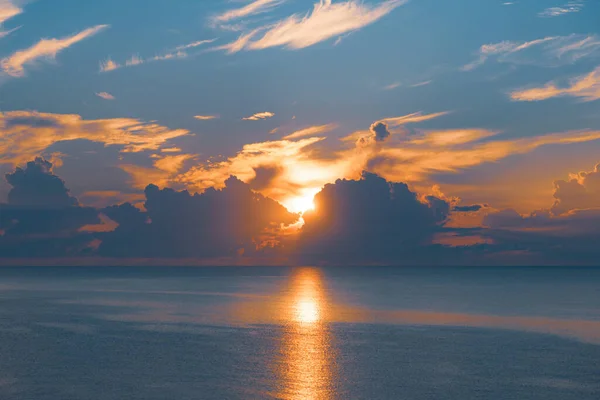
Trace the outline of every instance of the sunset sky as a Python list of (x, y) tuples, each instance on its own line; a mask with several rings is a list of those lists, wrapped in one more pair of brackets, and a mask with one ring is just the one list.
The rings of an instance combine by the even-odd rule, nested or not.
[(0, 0), (0, 174), (0, 248), (0, 262), (160, 263), (167, 259), (186, 263), (311, 264), (594, 264), (600, 255), (600, 108), (600, 2), (556, 0), (452, 0), (119, 0), (89, 1), (71, 0)]

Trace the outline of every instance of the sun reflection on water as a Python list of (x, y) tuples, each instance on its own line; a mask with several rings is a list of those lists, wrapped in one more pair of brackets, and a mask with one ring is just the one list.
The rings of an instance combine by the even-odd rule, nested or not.
[(284, 302), (288, 316), (281, 341), (280, 356), (276, 366), (277, 372), (280, 377), (280, 389), (276, 397), (292, 400), (327, 400), (331, 398), (334, 357), (326, 319), (327, 309), (326, 297), (322, 285), (322, 279), (318, 270), (307, 268), (299, 269), (292, 277), (290, 289)]

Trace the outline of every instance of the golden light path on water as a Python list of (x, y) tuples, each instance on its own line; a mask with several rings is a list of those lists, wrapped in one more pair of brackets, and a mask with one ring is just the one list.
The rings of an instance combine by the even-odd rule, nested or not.
[(289, 289), (284, 300), (284, 312), (287, 316), (283, 335), (280, 344), (280, 356), (276, 363), (276, 367), (281, 384), (276, 396), (283, 399), (296, 400), (326, 400), (332, 397), (333, 366), (335, 362), (335, 355), (331, 345), (331, 339), (327, 323), (327, 301), (319, 270), (308, 268), (303, 268), (298, 270), (292, 275)]

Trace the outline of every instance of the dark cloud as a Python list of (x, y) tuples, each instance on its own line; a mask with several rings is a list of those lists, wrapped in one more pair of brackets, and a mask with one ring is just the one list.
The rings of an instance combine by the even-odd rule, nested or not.
[(339, 262), (350, 260), (388, 261), (401, 259), (406, 253), (430, 244), (432, 236), (445, 220), (449, 211), (449, 204), (443, 200), (431, 196), (422, 201), (403, 183), (391, 183), (376, 175), (364, 172), (360, 180), (339, 180), (332, 184), (326, 185), (315, 197), (315, 211), (304, 214), (305, 223), (298, 244), (298, 251), (301, 256), (319, 260)]
[(0, 237), (0, 254), (5, 257), (14, 256), (25, 256), (34, 257), (69, 254), (76, 248), (81, 248), (82, 244), (92, 238), (88, 235), (81, 234), (79, 230), (85, 225), (96, 224), (100, 222), (97, 211), (92, 208), (79, 207), (77, 199), (71, 196), (63, 181), (52, 173), (52, 164), (41, 158), (37, 158), (33, 161), (28, 163), (24, 169), (18, 168), (12, 173), (6, 174), (6, 179), (12, 187), (8, 194), (8, 204), (0, 204), (0, 229), (3, 233)]
[(274, 165), (266, 165), (253, 168), (255, 172), (255, 177), (251, 180), (248, 183), (253, 190), (261, 190), (270, 187), (273, 182), (282, 172), (282, 168), (278, 166)]
[(25, 169), (18, 168), (12, 173), (6, 174), (6, 180), (12, 187), (8, 195), (8, 205), (50, 208), (56, 208), (69, 207), (78, 205), (77, 199), (71, 196), (62, 179), (52, 173), (52, 163), (43, 159), (38, 157), (33, 161), (28, 162)]
[(461, 206), (457, 206), (453, 207), (453, 211), (460, 212), (475, 212), (479, 211), (483, 208), (487, 206), (486, 205), (474, 204), (476, 205)]
[(375, 122), (370, 126), (370, 130), (373, 134), (375, 138), (376, 141), (383, 141), (389, 137), (390, 135), (387, 124), (383, 122)]
[(42, 116), (29, 115), (27, 116), (19, 116), (7, 118), (4, 121), (4, 127), (7, 129), (12, 128), (18, 126), (40, 128), (54, 128), (60, 126), (56, 119), (46, 118)]
[(202, 194), (191, 194), (186, 191), (178, 192), (168, 188), (162, 190), (151, 184), (145, 190), (146, 200), (144, 213), (129, 205), (124, 205), (103, 210), (105, 214), (120, 224), (115, 231), (101, 235), (102, 243), (99, 250), (102, 255), (125, 257), (211, 257), (233, 255), (254, 250), (260, 237), (266, 232), (294, 222), (298, 219), (298, 215), (290, 213), (280, 204), (251, 190), (250, 186), (234, 177), (229, 177), (223, 190), (208, 189)]

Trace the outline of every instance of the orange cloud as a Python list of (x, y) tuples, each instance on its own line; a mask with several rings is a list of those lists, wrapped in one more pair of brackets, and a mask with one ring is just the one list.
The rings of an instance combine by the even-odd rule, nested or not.
[(74, 35), (58, 39), (43, 39), (34, 45), (27, 49), (18, 51), (0, 61), (0, 65), (5, 72), (10, 75), (16, 77), (21, 77), (25, 75), (24, 66), (27, 64), (31, 64), (41, 58), (54, 60), (59, 52), (71, 46), (76, 43), (94, 35), (109, 27), (109, 25), (97, 25), (80, 32)]
[(271, 112), (260, 112), (252, 115), (251, 116), (242, 118), (244, 120), (256, 121), (261, 120), (267, 119), (272, 117), (276, 115), (275, 114)]
[(150, 150), (158, 150), (171, 139), (187, 135), (189, 131), (181, 129), (172, 130), (158, 124), (142, 122), (136, 119), (120, 118), (97, 120), (83, 120), (80, 115), (43, 113), (32, 111), (12, 111), (0, 113), (0, 152), (3, 156), (0, 163), (16, 165), (32, 159), (39, 155), (52, 145), (58, 142), (83, 139), (101, 143), (107, 146), (114, 145), (123, 146), (123, 152), (140, 152)]
[(1, 29), (4, 22), (8, 20), (21, 13), (22, 9), (13, 4), (9, 1), (2, 1), (0, 4), (0, 38), (1, 38), (9, 34), (18, 28), (13, 29), (8, 31), (4, 31)]
[(337, 128), (337, 124), (327, 124), (325, 125), (313, 126), (299, 130), (283, 137), (283, 139), (296, 139), (301, 137), (317, 135), (323, 133), (328, 132)]
[(121, 67), (118, 63), (114, 62), (110, 57), (105, 60), (101, 62), (100, 63), (99, 71), (102, 72), (107, 72), (115, 70)]
[(539, 101), (557, 97), (569, 96), (582, 98), (585, 101), (592, 101), (600, 99), (600, 67), (597, 68), (588, 74), (577, 77), (570, 80), (568, 85), (562, 88), (558, 86), (556, 82), (550, 82), (541, 87), (527, 89), (514, 91), (510, 94), (511, 99), (515, 101)]

